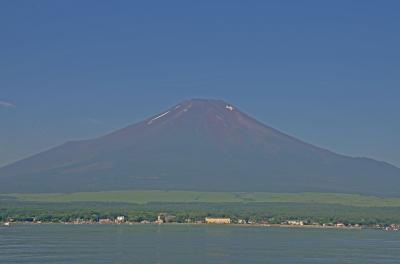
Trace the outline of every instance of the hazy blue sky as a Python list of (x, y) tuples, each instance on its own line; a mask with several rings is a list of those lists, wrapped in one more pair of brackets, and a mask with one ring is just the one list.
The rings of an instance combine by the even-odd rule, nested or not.
[(373, 157), (400, 166), (400, 1), (337, 1), (232, 1), (55, 1), (11, 1), (1, 0), (0, 5), (0, 165), (70, 140), (94, 137), (141, 120), (187, 98), (200, 97), (224, 99), (271, 126), (309, 142), (343, 154)]

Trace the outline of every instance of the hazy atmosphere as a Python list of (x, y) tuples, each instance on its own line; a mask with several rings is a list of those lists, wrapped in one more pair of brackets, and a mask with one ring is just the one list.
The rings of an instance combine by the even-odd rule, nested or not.
[(311, 143), (346, 155), (370, 157), (400, 166), (400, 124), (398, 120), (400, 91), (398, 87), (400, 83), (400, 22), (397, 1), (333, 1), (329, 3), (318, 1), (257, 1), (247, 6), (241, 1), (201, 1), (197, 2), (177, 1), (124, 2), (94, 1), (2, 1), (0, 11), (0, 122), (0, 166), (70, 140), (98, 136), (141, 120), (185, 99), (200, 97), (226, 100), (267, 124)]
[(352, 0), (253, 0), (156, 1), (98, 0), (0, 0), (0, 263), (126, 263), (195, 264), (199, 263), (354, 264), (398, 264), (400, 257), (400, 99), (400, 1)]

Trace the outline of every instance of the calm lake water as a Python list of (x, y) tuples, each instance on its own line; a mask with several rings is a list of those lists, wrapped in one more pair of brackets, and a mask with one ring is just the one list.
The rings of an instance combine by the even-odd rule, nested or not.
[(0, 227), (0, 263), (183, 263), (334, 263), (400, 263), (400, 233), (369, 230), (292, 229), (282, 228), (188, 225), (119, 225), (15, 225), (11, 227)]

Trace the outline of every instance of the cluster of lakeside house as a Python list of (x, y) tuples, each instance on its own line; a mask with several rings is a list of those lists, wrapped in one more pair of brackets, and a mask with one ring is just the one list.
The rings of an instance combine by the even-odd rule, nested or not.
[[(118, 216), (114, 219), (108, 218), (101, 218), (96, 221), (79, 219), (69, 222), (63, 222), (66, 224), (157, 224), (172, 223), (176, 223), (176, 217), (172, 215), (165, 213), (160, 213), (155, 221), (143, 220), (137, 222), (127, 221), (125, 216)], [(184, 223), (201, 224), (231, 224), (231, 218), (213, 218), (207, 217), (202, 221), (195, 221), (191, 219), (186, 219)]]
[(375, 226), (376, 229), (381, 229), (387, 231), (400, 231), (400, 224), (392, 224), (388, 226), (378, 225)]
[[(400, 224), (366, 226), (362, 226), (357, 224), (353, 225), (339, 222), (335, 223), (312, 223), (301, 220), (288, 220), (284, 221), (279, 224), (271, 224), (265, 221), (254, 221), (242, 219), (237, 219), (233, 220), (227, 217), (205, 217), (204, 220), (185, 219), (184, 223), (191, 224), (205, 224), (228, 225), (232, 224), (241, 225), (274, 226), (287, 227), (310, 227), (333, 228), (352, 228), (356, 229), (367, 228), (372, 228), (389, 231), (400, 231)], [(97, 221), (91, 220), (77, 219), (65, 222), (58, 222), (65, 224), (155, 224), (174, 223), (178, 223), (175, 216), (167, 213), (160, 213), (155, 221), (146, 220), (136, 221), (128, 221), (125, 216), (118, 216), (114, 218), (102, 218), (95, 220)], [(0, 225), (7, 226), (11, 226), (11, 223), (14, 223), (13, 218), (0, 223)], [(26, 223), (41, 224), (43, 221), (36, 221), (35, 219)]]
[(361, 225), (357, 224), (353, 225), (351, 224), (346, 224), (341, 222), (331, 223), (322, 223), (324, 224), (316, 223), (309, 223), (305, 221), (301, 220), (288, 220), (283, 222), (282, 221), (281, 225), (298, 226), (314, 226), (327, 227), (346, 228), (361, 228)]

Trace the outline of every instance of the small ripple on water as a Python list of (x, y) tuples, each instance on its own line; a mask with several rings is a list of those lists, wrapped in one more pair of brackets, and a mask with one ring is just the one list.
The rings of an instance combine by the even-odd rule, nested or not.
[(0, 263), (182, 263), (234, 263), (366, 263), (380, 263), (384, 264), (399, 263), (400, 255), (400, 240), (398, 234), (371, 230), (353, 231), (282, 229), (278, 228), (260, 228), (209, 226), (179, 226), (167, 225), (161, 226), (145, 225), (123, 226), (107, 226), (91, 225), (87, 226), (45, 225), (21, 225), (0, 229)]

